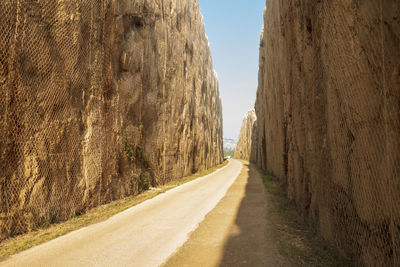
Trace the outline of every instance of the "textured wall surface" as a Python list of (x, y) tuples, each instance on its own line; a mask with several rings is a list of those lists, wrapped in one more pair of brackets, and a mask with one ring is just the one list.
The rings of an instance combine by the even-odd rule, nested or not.
[(0, 2), (0, 239), (27, 231), (42, 225), (67, 219), (92, 207), (142, 191), (150, 186), (163, 183), (221, 163), (223, 159), (222, 142), (222, 109), (218, 89), (218, 82), (212, 66), (210, 50), (197, 0), (76, 0), (66, 1), (40, 0), (36, 1), (13, 0)]
[(257, 128), (257, 154), (254, 159), (259, 165), (278, 176), (287, 184), (288, 196), (296, 201), (299, 207), (326, 239), (336, 243), (345, 251), (368, 266), (399, 266), (400, 262), (400, 2), (396, 0), (379, 1), (343, 0), (322, 1), (300, 0), (268, 0), (265, 14), (265, 23), (260, 43), (259, 85), (256, 102)]
[(239, 140), (238, 140), (234, 156), (235, 158), (250, 161), (252, 150), (252, 145), (255, 142), (252, 142), (253, 130), (255, 126), (256, 119), (255, 110), (250, 110), (246, 115), (243, 120), (239, 136)]

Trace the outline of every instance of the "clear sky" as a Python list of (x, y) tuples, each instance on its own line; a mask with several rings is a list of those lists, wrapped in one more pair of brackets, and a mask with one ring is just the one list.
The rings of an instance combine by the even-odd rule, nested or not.
[(258, 82), (259, 40), (263, 22), (263, 12), (266, 0), (199, 0), (200, 7), (203, 15), (206, 29), (212, 51), (214, 67), (218, 75), (223, 108), (224, 132), (224, 137), (237, 140), (244, 115), (248, 110), (253, 109), (255, 100)]

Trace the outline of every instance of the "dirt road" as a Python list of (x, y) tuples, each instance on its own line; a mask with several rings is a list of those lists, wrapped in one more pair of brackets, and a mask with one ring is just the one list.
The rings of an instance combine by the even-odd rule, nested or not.
[(0, 263), (0, 266), (156, 266), (163, 264), (170, 266), (276, 266), (274, 258), (275, 249), (267, 245), (265, 241), (267, 239), (265, 206), (266, 201), (261, 180), (256, 174), (249, 180), (249, 167), (238, 160), (231, 160), (227, 166), (209, 175), (176, 188), (121, 213), (104, 222), (84, 228), (14, 256)]

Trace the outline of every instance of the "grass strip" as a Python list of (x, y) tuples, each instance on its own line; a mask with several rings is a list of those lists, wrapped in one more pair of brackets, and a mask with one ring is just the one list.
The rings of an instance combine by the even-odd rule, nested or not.
[(210, 169), (202, 171), (176, 181), (172, 181), (162, 186), (144, 192), (136, 196), (132, 196), (103, 205), (92, 209), (86, 213), (61, 223), (49, 225), (47, 228), (41, 228), (31, 232), (5, 240), (0, 243), (0, 261), (5, 259), (10, 256), (46, 242), (86, 226), (104, 221), (112, 216), (165, 192), (176, 187), (212, 173), (228, 164), (228, 161), (224, 161), (223, 163)]
[(339, 267), (346, 266), (355, 266), (352, 262), (344, 257), (337, 248), (329, 244), (319, 236), (310, 226), (303, 215), (299, 211), (294, 201), (287, 198), (286, 190), (284, 185), (279, 179), (257, 167), (257, 169), (261, 175), (266, 189), (269, 203), (269, 220), (271, 224), (271, 229), (273, 229), (273, 237), (278, 245), (279, 251), (282, 257), (289, 260), (295, 266), (335, 266)]

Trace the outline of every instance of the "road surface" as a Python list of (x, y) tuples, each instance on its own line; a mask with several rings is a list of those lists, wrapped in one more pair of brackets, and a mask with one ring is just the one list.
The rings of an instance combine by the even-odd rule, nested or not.
[(268, 251), (275, 251), (266, 245), (267, 232), (265, 231), (266, 223), (265, 207), (266, 201), (261, 180), (257, 177), (249, 179), (249, 167), (238, 160), (230, 160), (228, 165), (211, 174), (178, 187), (129, 209), (101, 223), (89, 226), (11, 257), (4, 262), (0, 262), (0, 266), (146, 266), (251, 266), (272, 266), (276, 265)]

